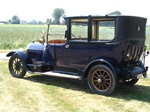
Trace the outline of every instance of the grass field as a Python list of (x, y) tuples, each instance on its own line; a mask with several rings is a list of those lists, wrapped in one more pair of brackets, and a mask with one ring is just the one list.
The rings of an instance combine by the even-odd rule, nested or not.
[(150, 79), (140, 79), (138, 83), (133, 87), (129, 87), (117, 88), (114, 93), (110, 96), (103, 96), (97, 95), (92, 93), (87, 84), (86, 80), (81, 81), (59, 78), (52, 77), (33, 74), (34, 75), (27, 74), (24, 79), (21, 79), (13, 78), (10, 74), (8, 70), (8, 64), (7, 66), (8, 61), (6, 61), (0, 60), (0, 112), (149, 112), (150, 108)]
[[(52, 77), (45, 76), (33, 74), (34, 75), (28, 74), (22, 79), (13, 78), (10, 74), (8, 70), (8, 61), (0, 60), (0, 112), (149, 112), (150, 108), (150, 79), (140, 79), (138, 83), (134, 87), (130, 88), (131, 87), (116, 88), (115, 92), (110, 96), (103, 96), (97, 95), (92, 93), (87, 84), (86, 79), (82, 81), (67, 79)], [(0, 25), (0, 50), (8, 50), (13, 49), (24, 48), (32, 41), (37, 41), (41, 35), (41, 30), (47, 31), (47, 25)], [(50, 28), (51, 33), (57, 33), (62, 34), (66, 31), (66, 26), (62, 26), (52, 25)], [(146, 42), (147, 47), (150, 51), (150, 27), (147, 27), (146, 32), (147, 39)], [(58, 38), (63, 38), (62, 36)]]
[[(41, 30), (44, 30), (46, 34), (47, 29), (47, 25), (13, 25), (7, 24), (9, 25), (0, 25), (0, 50), (6, 50), (22, 48), (26, 48), (27, 44), (33, 41), (38, 41), (38, 40), (41, 36), (42, 35)], [(64, 34), (65, 30), (66, 30), (66, 26), (64, 25), (51, 25), (50, 28), (50, 33), (63, 34)], [(150, 27), (147, 27), (146, 32), (146, 38), (147, 36), (146, 41), (147, 49), (150, 50)], [(57, 38), (64, 38), (64, 36), (60, 36), (62, 37), (54, 37)], [(51, 36), (50, 38), (55, 38)]]
[(147, 27), (146, 30), (146, 45), (148, 50), (150, 50), (150, 27)]
[[(47, 25), (0, 25), (0, 46), (1, 50), (10, 49), (26, 48), (27, 44), (33, 41), (38, 41), (38, 40), (42, 35), (41, 31), (44, 30), (46, 34), (47, 30)], [(65, 30), (66, 30), (66, 26), (64, 25), (53, 25), (51, 26), (50, 27), (50, 31), (51, 29), (50, 33), (53, 33), (64, 34)], [(56, 37), (59, 38), (63, 38), (61, 37)]]

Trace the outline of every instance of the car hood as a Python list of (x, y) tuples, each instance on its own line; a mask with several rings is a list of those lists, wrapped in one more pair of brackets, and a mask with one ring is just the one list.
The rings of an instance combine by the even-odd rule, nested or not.
[(38, 42), (32, 42), (28, 44), (26, 49), (29, 50), (44, 50), (47, 44), (46, 43), (42, 44)]

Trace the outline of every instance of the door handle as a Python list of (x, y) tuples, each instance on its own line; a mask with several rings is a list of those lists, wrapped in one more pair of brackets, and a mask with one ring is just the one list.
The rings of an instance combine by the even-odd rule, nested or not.
[(66, 46), (65, 44), (65, 48), (69, 48), (69, 47), (68, 43)]

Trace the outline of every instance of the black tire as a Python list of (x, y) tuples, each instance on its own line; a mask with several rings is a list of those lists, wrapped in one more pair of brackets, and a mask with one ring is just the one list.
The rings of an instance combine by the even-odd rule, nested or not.
[(124, 83), (125, 85), (131, 87), (135, 85), (138, 81), (139, 79), (136, 77), (128, 80), (125, 80)]
[(24, 65), (22, 61), (18, 55), (13, 55), (10, 57), (9, 64), (9, 70), (12, 76), (18, 78), (23, 78), (25, 76), (26, 72), (25, 66)]
[(114, 75), (114, 74), (110, 68), (104, 65), (95, 65), (97, 66), (93, 66), (90, 70), (88, 76), (88, 84), (90, 88), (94, 93), (102, 95), (110, 95), (114, 90), (116, 86), (116, 79)]

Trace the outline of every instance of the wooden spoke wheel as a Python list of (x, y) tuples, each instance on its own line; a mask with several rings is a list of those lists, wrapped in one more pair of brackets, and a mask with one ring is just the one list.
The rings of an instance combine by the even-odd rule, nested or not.
[(114, 75), (111, 69), (108, 67), (104, 65), (97, 65), (93, 67), (92, 67), (88, 75), (88, 84), (91, 90), (95, 93), (102, 95), (107, 95), (111, 94), (114, 90), (116, 86), (116, 80)]
[(22, 61), (18, 55), (12, 55), (9, 61), (9, 70), (12, 76), (18, 78), (23, 78), (25, 76), (26, 72), (26, 70)]

